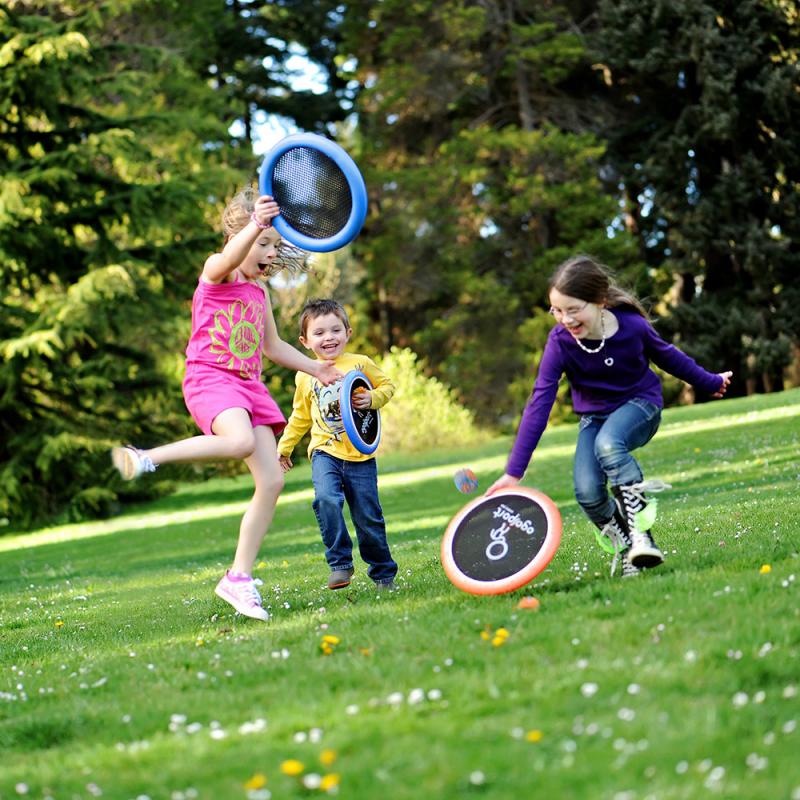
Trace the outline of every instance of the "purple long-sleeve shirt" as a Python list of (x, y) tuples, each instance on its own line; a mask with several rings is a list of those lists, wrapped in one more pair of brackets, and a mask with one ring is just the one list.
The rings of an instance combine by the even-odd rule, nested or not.
[[(647, 320), (635, 311), (624, 308), (610, 309), (617, 319), (620, 327), (599, 352), (587, 353), (579, 347), (574, 338), (562, 325), (557, 325), (549, 334), (531, 396), (524, 410), (516, 439), (508, 460), (506, 471), (510, 476), (522, 477), (545, 428), (555, 400), (560, 379), (565, 373), (570, 385), (574, 411), (579, 414), (609, 414), (632, 398), (643, 398), (663, 408), (662, 386), (659, 378), (649, 367), (650, 362), (708, 395), (718, 392), (722, 385), (721, 375), (706, 371), (691, 358), (661, 338)], [(583, 340), (587, 347), (595, 348), (600, 342)]]

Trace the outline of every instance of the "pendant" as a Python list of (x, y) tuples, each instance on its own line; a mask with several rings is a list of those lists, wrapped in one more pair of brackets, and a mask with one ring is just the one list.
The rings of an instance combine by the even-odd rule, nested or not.
[(613, 357), (608, 356), (604, 361), (605, 365), (609, 367), (611, 367), (614, 363), (614, 361)]

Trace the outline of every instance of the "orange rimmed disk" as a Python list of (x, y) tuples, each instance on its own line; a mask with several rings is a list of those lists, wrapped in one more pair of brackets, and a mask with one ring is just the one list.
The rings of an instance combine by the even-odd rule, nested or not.
[(501, 594), (521, 588), (539, 574), (553, 558), (560, 544), (562, 529), (561, 515), (553, 501), (540, 491), (526, 487), (516, 486), (499, 490), (487, 496), (482, 496), (467, 503), (450, 521), (441, 542), (441, 560), (446, 575), (454, 585), (466, 592), (479, 595)]

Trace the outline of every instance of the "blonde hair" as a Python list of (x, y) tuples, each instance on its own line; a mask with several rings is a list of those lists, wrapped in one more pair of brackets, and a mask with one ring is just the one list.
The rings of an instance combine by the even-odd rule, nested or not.
[[(241, 190), (231, 199), (223, 210), (222, 217), (223, 244), (225, 244), (249, 223), (255, 207), (255, 202), (259, 196), (256, 187), (248, 186)], [(277, 248), (277, 253), (267, 277), (273, 276), (284, 270), (294, 274), (307, 271), (309, 267), (309, 253), (293, 245), (281, 238)]]
[(595, 304), (611, 307), (629, 307), (649, 321), (648, 313), (640, 300), (617, 285), (610, 270), (587, 255), (577, 255), (563, 262), (552, 275), (548, 287), (548, 293), (554, 289), (566, 295)]

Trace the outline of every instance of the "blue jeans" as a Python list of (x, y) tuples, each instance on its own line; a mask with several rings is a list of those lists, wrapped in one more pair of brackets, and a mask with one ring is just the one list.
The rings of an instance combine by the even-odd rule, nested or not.
[(612, 518), (614, 510), (614, 501), (608, 494), (607, 485), (616, 486), (637, 483), (643, 479), (641, 468), (630, 452), (647, 443), (657, 431), (661, 418), (661, 409), (650, 401), (634, 398), (609, 414), (586, 414), (581, 417), (574, 464), (574, 483), (576, 499), (584, 512), (595, 525), (601, 527)]
[(357, 462), (340, 459), (320, 450), (315, 450), (312, 455), (312, 479), (315, 491), (315, 499), (312, 504), (326, 549), (326, 560), (332, 570), (353, 569), (353, 542), (348, 532), (343, 513), (343, 504), (346, 499), (356, 532), (360, 555), (368, 567), (367, 574), (375, 582), (387, 582), (394, 578), (398, 569), (388, 547), (384, 518), (378, 495), (377, 482), (377, 466), (374, 458)]

